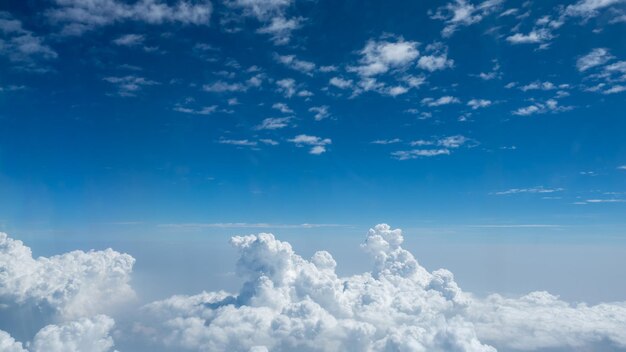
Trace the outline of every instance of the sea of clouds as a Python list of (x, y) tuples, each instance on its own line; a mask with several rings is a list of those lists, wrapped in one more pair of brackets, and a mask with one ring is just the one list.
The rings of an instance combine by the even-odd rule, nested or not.
[(76, 251), (48, 258), (33, 258), (31, 250), (21, 242), (0, 232), (0, 352), (62, 352), (153, 351), (487, 351), (579, 350), (598, 351), (626, 350), (626, 302), (605, 303), (592, 306), (568, 303), (547, 292), (533, 292), (521, 297), (506, 297), (496, 294), (485, 297), (477, 297), (460, 289), (449, 270), (441, 269), (430, 272), (421, 266), (411, 253), (402, 248), (402, 231), (382, 223), (369, 230), (361, 248), (372, 257), (372, 271), (347, 277), (339, 277), (336, 272), (336, 262), (329, 252), (319, 251), (307, 260), (296, 254), (289, 243), (278, 240), (269, 233), (233, 237), (230, 242), (239, 252), (236, 273), (246, 280), (239, 292), (205, 292), (195, 295), (178, 295), (146, 304), (140, 304), (130, 283), (135, 260), (131, 256), (108, 249), (104, 251)]

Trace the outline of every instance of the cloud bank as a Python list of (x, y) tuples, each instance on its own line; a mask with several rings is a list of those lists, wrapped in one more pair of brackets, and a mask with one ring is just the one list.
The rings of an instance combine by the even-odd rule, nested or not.
[(336, 275), (336, 262), (329, 252), (319, 250), (308, 260), (295, 253), (290, 244), (279, 240), (269, 233), (232, 237), (231, 244), (240, 252), (236, 272), (245, 282), (237, 294), (221, 291), (187, 295), (178, 295), (143, 305), (137, 314), (127, 310), (128, 329), (113, 330), (116, 323), (112, 318), (98, 313), (115, 314), (111, 303), (131, 297), (133, 292), (128, 283), (133, 257), (110, 250), (99, 252), (72, 252), (55, 257), (33, 259), (29, 248), (5, 235), (0, 235), (0, 289), (3, 304), (46, 304), (56, 308), (58, 322), (44, 327), (25, 343), (19, 342), (8, 332), (0, 331), (0, 352), (66, 351), (99, 352), (113, 351), (113, 335), (127, 341), (136, 339), (133, 350), (150, 351), (444, 351), (492, 352), (497, 350), (516, 351), (626, 348), (626, 302), (606, 303), (590, 306), (583, 303), (572, 305), (547, 292), (533, 292), (521, 297), (506, 297), (496, 294), (482, 298), (463, 291), (450, 271), (441, 269), (430, 272), (420, 265), (413, 255), (402, 247), (404, 238), (401, 230), (380, 223), (369, 231), (361, 247), (372, 258), (372, 271), (346, 277)]

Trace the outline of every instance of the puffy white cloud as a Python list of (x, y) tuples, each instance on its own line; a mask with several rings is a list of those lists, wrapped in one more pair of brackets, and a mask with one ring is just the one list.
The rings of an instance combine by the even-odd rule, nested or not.
[(606, 342), (622, 349), (626, 347), (626, 303), (599, 304), (595, 306), (589, 306), (583, 303), (572, 305), (546, 292), (533, 292), (520, 298), (506, 298), (499, 295), (492, 295), (483, 300), (475, 300), (469, 309), (469, 315), (481, 340), (488, 341), (502, 349), (533, 350), (556, 348), (565, 349), (582, 349), (597, 350), (588, 346), (595, 343), (599, 346)]
[(480, 22), (484, 17), (498, 10), (503, 0), (487, 0), (475, 5), (465, 0), (456, 0), (445, 5), (437, 9), (435, 13), (431, 14), (431, 18), (436, 19), (443, 20), (446, 25), (442, 31), (442, 34), (445, 38), (451, 36), (459, 27), (472, 25), (472, 24)]
[(160, 24), (168, 22), (175, 22), (184, 24), (203, 25), (209, 24), (213, 8), (209, 1), (201, 1), (195, 2), (180, 0), (174, 5), (170, 6), (167, 2), (156, 0), (142, 0), (132, 3), (116, 0), (55, 0), (55, 7), (47, 11), (47, 15), (51, 22), (62, 24), (62, 33), (68, 35), (80, 35), (86, 31), (124, 21), (137, 21), (152, 24)]
[(82, 318), (78, 320), (56, 325), (52, 324), (44, 327), (36, 334), (32, 342), (27, 344), (27, 349), (24, 349), (22, 343), (17, 342), (6, 332), (0, 331), (0, 351), (5, 352), (104, 352), (111, 351), (114, 345), (113, 339), (109, 334), (114, 325), (114, 321), (110, 317), (103, 315), (98, 315), (91, 318)]
[(374, 258), (374, 272), (340, 279), (335, 272), (336, 262), (328, 252), (317, 252), (308, 260), (297, 255), (288, 243), (279, 241), (269, 234), (234, 237), (231, 243), (241, 252), (236, 272), (247, 281), (237, 296), (222, 292), (204, 293), (194, 296), (177, 296), (147, 305), (144, 309), (153, 325), (141, 331), (150, 331), (168, 345), (202, 351), (219, 350), (246, 351), (255, 346), (273, 351), (309, 351), (342, 350), (346, 351), (423, 350), (496, 351), (491, 347), (479, 343), (471, 324), (458, 316), (470, 302), (469, 297), (460, 291), (449, 271), (441, 270), (429, 273), (419, 265), (413, 256), (401, 247), (403, 240), (401, 230), (392, 230), (388, 225), (379, 225), (370, 231), (362, 248)]
[(352, 87), (353, 83), (353, 81), (349, 79), (345, 79), (340, 77), (333, 77), (329, 80), (329, 84), (338, 88), (343, 89), (347, 89)]
[(386, 39), (378, 40), (370, 39), (363, 49), (360, 51), (361, 57), (359, 66), (350, 67), (349, 70), (355, 72), (364, 77), (370, 77), (385, 73), (392, 69), (405, 67), (419, 57), (419, 52), (417, 48), (418, 43), (413, 41), (406, 41), (401, 38), (397, 38), (391, 41)]
[(419, 58), (418, 63), (418, 67), (433, 72), (435, 71), (453, 67), (454, 65), (454, 60), (447, 58), (447, 47), (440, 43), (435, 43), (427, 46), (426, 51), (430, 53), (429, 55), (425, 55)]
[(133, 299), (135, 295), (129, 284), (134, 260), (130, 255), (118, 253), (111, 249), (90, 252), (76, 251), (56, 256), (33, 258), (31, 250), (20, 241), (11, 239), (5, 233), (0, 233), (0, 303), (12, 306), (33, 305), (51, 310), (57, 318), (68, 319), (107, 312)]
[(4, 331), (0, 330), (0, 351), (5, 352), (27, 352), (23, 347), (22, 343), (15, 341), (9, 334)]
[(595, 48), (587, 54), (579, 58), (576, 63), (576, 66), (581, 73), (591, 68), (598, 66), (603, 65), (613, 58), (613, 57), (606, 48)]

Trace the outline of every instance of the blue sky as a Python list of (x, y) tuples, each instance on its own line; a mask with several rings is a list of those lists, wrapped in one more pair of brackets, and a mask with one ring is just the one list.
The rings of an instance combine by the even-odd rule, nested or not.
[(582, 2), (400, 2), (262, 1), (200, 2), (191, 4), (118, 2), (90, 7), (86, 1), (12, 2), (2, 4), (0, 59), (0, 177), (2, 226), (5, 230), (43, 233), (81, 228), (99, 229), (107, 224), (144, 224), (144, 232), (165, 224), (339, 224), (365, 228), (378, 221), (400, 222), (406, 227), (457, 225), (555, 225), (568, 227), (570, 233), (585, 233), (581, 226), (605, 226), (612, 235), (623, 235), (626, 194), (624, 98), (626, 55), (624, 40), (624, 5), (622, 1)]
[(525, 1), (497, 0), (392, 1), (316, 0), (31, 0), (0, 2), (0, 347), (19, 352), (66, 352), (78, 345), (81, 352), (142, 351), (442, 350), (495, 351), (625, 350), (626, 346), (626, 284), (623, 279), (626, 262), (626, 0)]

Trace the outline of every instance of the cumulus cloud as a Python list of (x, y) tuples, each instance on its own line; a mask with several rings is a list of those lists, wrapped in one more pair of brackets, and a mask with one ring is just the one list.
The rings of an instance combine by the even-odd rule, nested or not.
[[(604, 303), (591, 306), (583, 303), (570, 304), (547, 292), (538, 291), (519, 297), (507, 297), (496, 294), (481, 298), (462, 291), (450, 270), (440, 269), (431, 272), (422, 267), (411, 253), (403, 248), (404, 237), (401, 230), (380, 224), (369, 230), (361, 247), (373, 262), (371, 271), (349, 276), (338, 276), (336, 259), (328, 252), (320, 250), (307, 259), (297, 254), (289, 243), (281, 241), (268, 233), (232, 237), (231, 244), (240, 252), (235, 271), (244, 282), (238, 293), (205, 292), (195, 295), (177, 295), (142, 306), (131, 331), (118, 330), (114, 334), (122, 334), (172, 350), (215, 351), (447, 351), (492, 352), (503, 350), (531, 351), (543, 349), (560, 350), (596, 350), (604, 348), (626, 349), (626, 302)], [(57, 287), (67, 285), (57, 277), (73, 277), (72, 288), (85, 291), (83, 271), (101, 273), (100, 267), (109, 267), (112, 252), (73, 252), (56, 257), (33, 259), (29, 248), (3, 234), (0, 238), (0, 297), (7, 298), (6, 292), (21, 292), (23, 287), (33, 287), (32, 282), (43, 281), (39, 273), (46, 272), (45, 285)], [(0, 331), (0, 350), (4, 352), (107, 352), (112, 350), (114, 320), (104, 315), (93, 315), (44, 326), (28, 343), (17, 342), (8, 332)], [(105, 281), (105, 295), (89, 290), (88, 304), (97, 305), (119, 294), (106, 288), (116, 282), (116, 291), (120, 289), (118, 280), (98, 276), (98, 282)], [(132, 263), (128, 256), (121, 267), (105, 272), (110, 277), (126, 276)], [(303, 135), (293, 138), (306, 145), (324, 143), (321, 138)], [(457, 145), (462, 138), (441, 138), (442, 144)], [(34, 270), (60, 262), (66, 263), (47, 270)], [(22, 286), (11, 283), (16, 275)], [(94, 260), (85, 262), (85, 255)], [(18, 301), (14, 293), (11, 300)]]
[(470, 323), (456, 317), (458, 311), (464, 310), (470, 301), (454, 282), (451, 273), (444, 270), (429, 273), (419, 265), (412, 255), (401, 247), (403, 239), (401, 231), (392, 229), (386, 225), (379, 225), (370, 231), (362, 248), (373, 258), (374, 272), (343, 278), (338, 277), (335, 271), (336, 262), (327, 251), (316, 252), (308, 261), (297, 255), (289, 244), (278, 240), (269, 234), (234, 237), (231, 242), (241, 252), (236, 272), (247, 280), (238, 295), (232, 295), (222, 292), (201, 294), (194, 296), (177, 296), (147, 305), (144, 312), (156, 322), (163, 322), (150, 328), (168, 345), (204, 351), (217, 350), (247, 351), (254, 347), (275, 351), (312, 351), (335, 350), (355, 351), (410, 350), (449, 350), (450, 345), (459, 350), (476, 351), (494, 351), (494, 349), (479, 342)]
[(20, 241), (11, 239), (5, 233), (0, 233), (0, 303), (11, 306), (34, 305), (50, 310), (57, 317), (67, 319), (106, 312), (134, 298), (134, 292), (129, 283), (134, 260), (130, 255), (119, 253), (111, 249), (90, 252), (76, 251), (47, 258), (45, 257), (33, 258), (31, 250)]
[(427, 46), (426, 50), (429, 54), (420, 57), (418, 61), (418, 67), (433, 72), (435, 71), (453, 67), (454, 65), (454, 60), (447, 58), (447, 52), (448, 50), (446, 46), (440, 43), (435, 43)]
[(198, 25), (208, 25), (213, 10), (212, 5), (208, 0), (195, 2), (180, 0), (172, 6), (165, 1), (153, 0), (142, 0), (129, 3), (117, 0), (92, 0), (88, 1), (78, 0), (53, 0), (56, 6), (45, 13), (51, 22), (62, 25), (62, 34), (69, 35), (79, 35), (87, 31), (125, 21), (136, 21), (151, 24), (176, 23)]
[(379, 40), (370, 39), (362, 50), (360, 51), (361, 57), (359, 66), (350, 67), (349, 70), (355, 72), (364, 77), (370, 77), (385, 73), (392, 69), (397, 69), (405, 67), (419, 57), (418, 43), (413, 41), (406, 41), (401, 37), (394, 40), (383, 39)]
[(0, 351), (5, 352), (104, 352), (111, 351), (114, 345), (113, 339), (109, 334), (114, 325), (114, 321), (110, 317), (103, 315), (98, 315), (92, 318), (82, 318), (78, 320), (56, 325), (52, 324), (46, 326), (36, 334), (32, 342), (27, 344), (27, 350), (23, 347), (22, 343), (17, 342), (6, 332), (0, 331)]
[(157, 85), (160, 83), (158, 82), (141, 77), (132, 75), (118, 77), (116, 76), (106, 77), (102, 79), (116, 86), (117, 90), (116, 94), (122, 97), (134, 97), (137, 93), (143, 89), (143, 87)]

